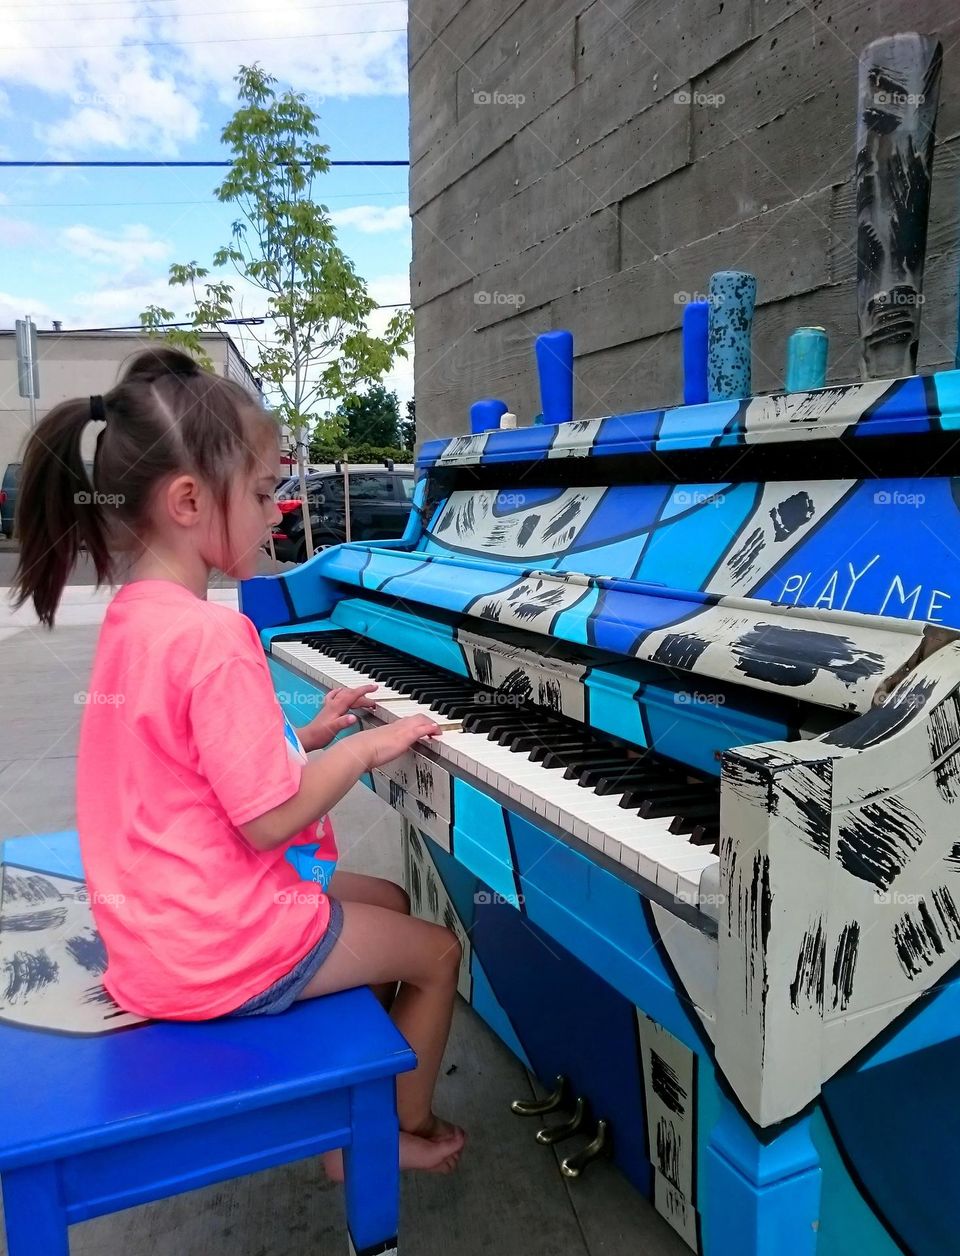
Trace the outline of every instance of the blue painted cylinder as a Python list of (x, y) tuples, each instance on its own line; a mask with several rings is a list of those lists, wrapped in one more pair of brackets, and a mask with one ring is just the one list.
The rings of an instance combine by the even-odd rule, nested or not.
[(685, 306), (683, 314), (682, 331), (683, 397), (685, 404), (696, 404), (708, 401), (708, 389), (707, 378), (709, 302), (704, 300), (690, 302)]
[(508, 406), (501, 400), (490, 398), (485, 398), (477, 401), (472, 404), (470, 412), (471, 433), (475, 434), (485, 431), (499, 428), (500, 416), (508, 411)]
[(787, 391), (805, 391), (824, 387), (826, 383), (828, 350), (828, 335), (823, 327), (803, 327), (795, 330), (788, 339), (785, 387)]
[(709, 287), (708, 350), (708, 397), (710, 401), (746, 398), (751, 395), (751, 333), (757, 286), (756, 277), (746, 272), (734, 271), (720, 271), (711, 276)]
[(538, 336), (535, 343), (535, 351), (539, 377), (543, 422), (549, 424), (570, 421), (573, 417), (573, 334), (567, 330), (557, 330), (544, 333)]

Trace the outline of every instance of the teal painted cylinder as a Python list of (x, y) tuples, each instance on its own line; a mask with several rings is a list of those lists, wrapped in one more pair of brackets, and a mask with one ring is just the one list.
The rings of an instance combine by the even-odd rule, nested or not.
[(709, 401), (745, 398), (751, 396), (751, 334), (757, 287), (756, 277), (746, 272), (720, 271), (711, 276), (709, 287), (708, 348), (707, 378)]
[(802, 327), (795, 330), (788, 339), (785, 387), (787, 391), (805, 391), (824, 387), (826, 383), (828, 350), (828, 335), (823, 327)]

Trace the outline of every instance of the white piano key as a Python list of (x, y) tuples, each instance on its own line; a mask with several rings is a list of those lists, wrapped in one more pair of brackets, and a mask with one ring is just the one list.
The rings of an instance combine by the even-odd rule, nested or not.
[[(424, 746), (459, 776), (504, 795), (513, 803), (603, 853), (627, 869), (647, 878), (683, 901), (697, 904), (701, 876), (708, 871), (714, 878), (718, 857), (706, 848), (692, 846), (687, 835), (669, 833), (672, 816), (647, 820), (619, 805), (621, 795), (599, 795), (564, 776), (563, 768), (549, 768), (488, 738), (485, 734), (464, 732), (458, 719), (448, 720), (428, 707), (382, 684), (372, 696), (376, 708), (364, 716), (365, 725), (423, 714), (444, 728), (440, 737), (424, 739)], [(275, 644), (273, 652), (328, 687), (354, 687), (372, 682), (365, 673), (293, 641)]]

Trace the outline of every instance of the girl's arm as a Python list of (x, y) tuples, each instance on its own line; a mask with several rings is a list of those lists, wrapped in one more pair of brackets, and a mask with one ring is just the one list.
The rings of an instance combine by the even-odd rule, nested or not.
[(390, 723), (378, 729), (359, 732), (334, 744), (331, 748), (304, 764), (298, 791), (288, 800), (259, 817), (240, 826), (240, 831), (255, 849), (267, 851), (278, 847), (327, 813), (366, 772), (400, 755), (421, 738), (438, 735), (442, 730), (426, 716), (411, 716)]

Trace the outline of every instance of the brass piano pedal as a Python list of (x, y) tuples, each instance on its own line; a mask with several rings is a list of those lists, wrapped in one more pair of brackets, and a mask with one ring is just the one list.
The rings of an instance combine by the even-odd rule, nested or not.
[(552, 1093), (539, 1100), (516, 1100), (511, 1103), (511, 1111), (519, 1115), (525, 1116), (544, 1115), (564, 1106), (568, 1097), (569, 1087), (566, 1077), (558, 1075), (555, 1080), (555, 1088)]
[(592, 1161), (609, 1153), (610, 1149), (608, 1121), (601, 1119), (597, 1122), (595, 1137), (577, 1152), (573, 1153), (562, 1160), (560, 1168), (563, 1175), (568, 1178), (578, 1178)]
[(555, 1126), (544, 1127), (537, 1132), (536, 1139), (541, 1145), (551, 1145), (572, 1136), (578, 1132), (587, 1116), (587, 1102), (585, 1098), (578, 1097), (573, 1110), (573, 1114), (567, 1121)]

